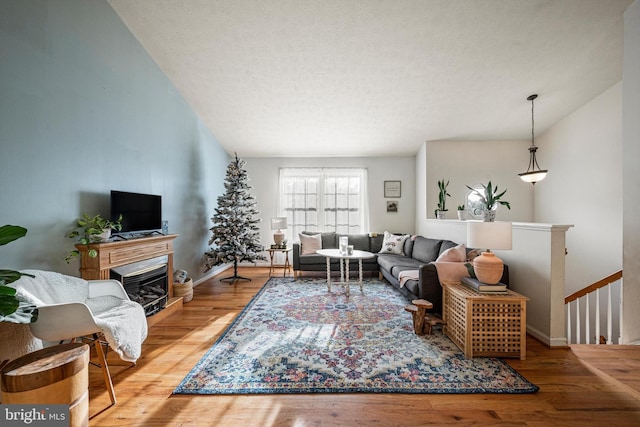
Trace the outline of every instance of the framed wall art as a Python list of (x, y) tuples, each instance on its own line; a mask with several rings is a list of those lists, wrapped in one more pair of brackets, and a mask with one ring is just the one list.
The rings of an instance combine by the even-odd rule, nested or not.
[(396, 201), (387, 201), (387, 212), (398, 212), (398, 202)]
[(387, 198), (400, 198), (401, 196), (401, 181), (384, 181), (384, 197)]

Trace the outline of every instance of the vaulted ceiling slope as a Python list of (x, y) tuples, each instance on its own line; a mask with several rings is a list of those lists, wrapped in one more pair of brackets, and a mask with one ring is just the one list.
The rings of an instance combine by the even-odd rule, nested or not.
[(386, 156), (413, 155), (426, 140), (464, 140), (529, 139), (531, 131), (531, 105), (526, 99), (531, 93), (539, 93), (535, 106), (536, 133), (541, 132), (622, 79), (623, 12), (633, 0), (184, 0), (108, 0), (112, 7), (229, 153), (236, 151), (242, 156)]

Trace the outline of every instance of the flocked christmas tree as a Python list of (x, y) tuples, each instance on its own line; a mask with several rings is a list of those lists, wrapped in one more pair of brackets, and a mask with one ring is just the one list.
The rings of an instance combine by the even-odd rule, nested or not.
[(263, 247), (260, 242), (258, 225), (261, 221), (259, 213), (255, 208), (256, 202), (249, 192), (251, 188), (247, 183), (248, 179), (247, 172), (242, 168), (246, 163), (235, 154), (235, 158), (227, 168), (225, 182), (226, 193), (218, 197), (218, 205), (212, 218), (214, 226), (210, 228), (212, 235), (208, 245), (215, 245), (205, 253), (207, 259), (205, 264), (208, 269), (221, 264), (233, 262), (234, 266), (234, 275), (220, 280), (250, 280), (237, 274), (238, 263), (243, 261), (254, 262), (267, 259), (262, 253)]

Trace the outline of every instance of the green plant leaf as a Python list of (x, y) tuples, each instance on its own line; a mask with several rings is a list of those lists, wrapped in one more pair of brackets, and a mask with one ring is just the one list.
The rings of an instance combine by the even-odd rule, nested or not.
[(14, 296), (16, 292), (17, 291), (13, 288), (8, 286), (2, 285), (0, 285), (0, 295), (3, 295)]
[[(0, 322), (29, 323), (37, 319), (37, 309), (35, 305), (19, 302), (16, 296), (16, 291), (13, 287), (5, 286), (8, 284), (14, 282), (23, 276), (35, 277), (31, 275), (12, 270), (0, 269)], [(4, 245), (26, 235), (27, 229), (23, 227), (11, 225), (4, 225), (0, 227), (0, 245)]]
[(11, 225), (4, 225), (0, 227), (0, 245), (4, 245), (10, 242), (18, 239), (25, 236), (27, 232), (27, 229), (23, 227)]
[[(7, 294), (3, 292), (4, 293), (0, 293), (0, 316), (7, 316), (13, 313), (17, 310), (19, 306), (19, 302), (14, 295)], [(4, 286), (0, 286), (0, 288), (9, 288)]]
[[(19, 272), (11, 270), (0, 270), (0, 284), (6, 285), (7, 284), (12, 283), (19, 279), (21, 275)], [(3, 291), (4, 290), (0, 288), (0, 293), (5, 293), (5, 291)], [(12, 289), (14, 288), (10, 288), (8, 289)]]
[(443, 178), (442, 180), (438, 180), (437, 183), (439, 191), (438, 200), (438, 209), (436, 210), (443, 211), (447, 211), (446, 206), (446, 197), (451, 197), (451, 196), (447, 191), (447, 185), (448, 187), (450, 181), (445, 182)]
[[(13, 312), (5, 314), (5, 312), (0, 308), (0, 318), (0, 322), (7, 322), (25, 324), (36, 322), (39, 314), (38, 310), (36, 306), (32, 304), (23, 302), (18, 302), (16, 308)], [(0, 298), (0, 307), (3, 307), (3, 303)]]
[[(7, 284), (12, 283), (19, 279), (21, 276), (25, 276), (34, 277), (33, 275), (11, 270), (0, 269), (0, 284)], [(14, 288), (9, 288), (12, 289)]]
[(469, 274), (471, 278), (477, 278), (475, 274), (475, 273), (474, 269), (473, 264), (467, 262), (466, 264), (465, 262), (465, 267), (466, 267)]

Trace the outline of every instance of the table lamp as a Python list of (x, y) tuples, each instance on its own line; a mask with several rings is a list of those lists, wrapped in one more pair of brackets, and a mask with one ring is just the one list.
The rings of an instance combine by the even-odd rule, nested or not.
[(486, 249), (488, 251), (482, 253), (473, 260), (474, 271), (476, 276), (479, 281), (487, 284), (495, 284), (499, 283), (503, 273), (504, 266), (502, 260), (496, 256), (491, 250), (512, 250), (512, 222), (486, 222), (472, 221), (467, 223), (467, 247), (471, 248)]
[(271, 219), (271, 229), (276, 231), (273, 236), (275, 244), (279, 246), (283, 244), (285, 233), (281, 230), (287, 228), (287, 217), (275, 217)]

